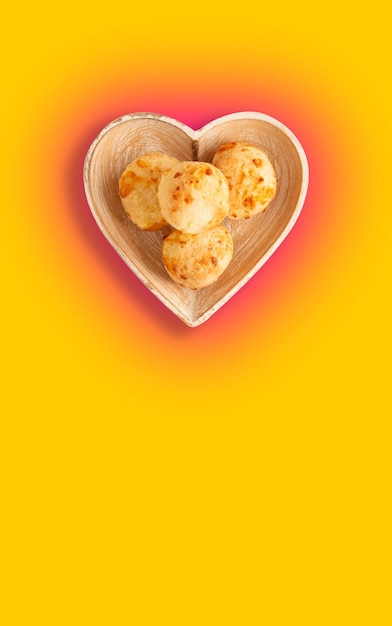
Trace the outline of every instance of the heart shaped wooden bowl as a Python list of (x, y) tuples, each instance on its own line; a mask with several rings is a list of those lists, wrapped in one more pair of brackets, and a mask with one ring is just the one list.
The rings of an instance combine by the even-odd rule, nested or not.
[[(308, 185), (308, 164), (303, 148), (290, 130), (274, 118), (257, 112), (242, 112), (224, 116), (211, 122), (199, 130), (195, 130), (173, 119), (153, 113), (135, 113), (118, 118), (105, 127), (91, 145), (84, 163), (84, 182), (87, 199), (95, 219), (103, 234), (137, 277), (179, 318), (189, 326), (194, 327), (206, 321), (244, 285), (259, 270), (288, 234), (298, 217), (304, 202)], [(275, 198), (264, 212), (247, 220), (233, 220), (226, 218), (222, 224), (232, 233), (234, 245), (233, 260), (216, 283), (198, 291), (190, 290), (175, 283), (167, 274), (162, 264), (161, 245), (163, 237), (170, 229), (146, 233), (131, 223), (124, 213), (118, 191), (118, 182), (123, 171), (131, 161), (149, 151), (164, 152), (181, 160), (211, 161), (215, 151), (221, 145), (230, 141), (248, 141), (262, 148), (269, 156), (277, 174), (277, 192)]]

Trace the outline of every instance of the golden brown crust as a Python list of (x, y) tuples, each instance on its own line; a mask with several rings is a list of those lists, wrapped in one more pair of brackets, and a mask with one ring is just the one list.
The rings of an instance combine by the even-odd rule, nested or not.
[(167, 272), (172, 279), (183, 286), (193, 289), (199, 289), (214, 283), (221, 275), (230, 263), (233, 253), (233, 242), (230, 234), (223, 226), (219, 226), (214, 229), (196, 234), (185, 233), (175, 230), (162, 240), (162, 259)]
[(256, 214), (265, 210), (275, 196), (277, 183), (273, 165), (265, 152), (252, 144), (245, 142), (230, 142), (219, 147), (213, 157), (212, 163), (222, 171), (228, 181), (230, 192), (230, 217), (234, 219), (243, 218), (247, 219)]
[(128, 166), (122, 174), (119, 181), (119, 192), (122, 204), (125, 211), (130, 220), (143, 230), (152, 231), (160, 229), (167, 224), (161, 213), (157, 194), (159, 181), (163, 172), (177, 164), (178, 160), (168, 155), (157, 152), (155, 153), (147, 153), (137, 158), (131, 163)]
[(229, 190), (227, 180), (220, 170), (210, 163), (190, 161), (183, 161), (162, 175), (158, 190), (158, 197), (162, 215), (166, 221), (176, 229), (192, 234), (212, 229), (218, 226), (229, 213)]

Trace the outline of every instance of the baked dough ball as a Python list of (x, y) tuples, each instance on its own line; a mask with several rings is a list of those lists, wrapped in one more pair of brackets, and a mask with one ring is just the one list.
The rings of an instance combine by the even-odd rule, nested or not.
[(212, 163), (221, 170), (228, 180), (230, 192), (230, 209), (229, 214), (231, 218), (248, 218), (265, 210), (276, 194), (276, 177), (273, 165), (263, 150), (247, 142), (230, 142), (218, 148), (213, 158)]
[(191, 161), (182, 161), (171, 169), (163, 173), (158, 189), (158, 197), (162, 215), (171, 226), (181, 231), (193, 234), (212, 229), (218, 226), (229, 213), (229, 189), (227, 180), (220, 170), (210, 163)]
[(172, 279), (183, 286), (193, 289), (200, 289), (213, 283), (219, 278), (230, 262), (233, 254), (233, 243), (232, 238), (228, 230), (221, 225), (214, 229), (194, 234), (184, 233), (175, 229), (162, 240), (162, 257), (165, 268)]
[(119, 191), (123, 207), (127, 215), (131, 221), (143, 230), (150, 231), (154, 231), (159, 229), (166, 225), (166, 221), (162, 216), (158, 200), (157, 192), (160, 179), (163, 172), (179, 163), (177, 159), (165, 154), (157, 152), (152, 152), (135, 159), (132, 163), (130, 163), (122, 174), (119, 181)]

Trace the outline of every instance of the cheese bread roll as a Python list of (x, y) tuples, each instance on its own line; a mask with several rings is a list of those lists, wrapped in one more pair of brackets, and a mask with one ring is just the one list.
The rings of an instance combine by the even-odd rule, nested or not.
[(210, 163), (194, 161), (184, 161), (163, 173), (158, 189), (158, 197), (162, 215), (168, 223), (176, 229), (187, 233), (194, 234), (216, 228), (229, 213), (229, 189), (227, 180), (220, 170)]
[(211, 162), (222, 171), (228, 181), (230, 192), (230, 209), (229, 214), (232, 219), (243, 218), (247, 219), (254, 215), (264, 211), (276, 194), (277, 181), (273, 165), (263, 150), (249, 143), (243, 142), (230, 142), (218, 148)]
[(229, 264), (233, 254), (233, 242), (229, 231), (222, 226), (218, 226), (214, 229), (194, 234), (185, 233), (174, 229), (170, 234), (163, 239), (162, 246), (162, 257), (164, 266), (172, 279), (183, 286), (193, 289), (200, 289), (214, 283), (221, 275)]

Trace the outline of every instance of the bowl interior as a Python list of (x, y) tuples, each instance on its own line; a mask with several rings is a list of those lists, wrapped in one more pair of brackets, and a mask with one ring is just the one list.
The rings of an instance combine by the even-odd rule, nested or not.
[[(303, 203), (307, 186), (307, 168), (306, 159), (301, 147), (290, 131), (274, 120), (260, 114), (246, 116), (234, 114), (214, 121), (197, 132), (173, 120), (159, 116), (137, 114), (120, 118), (105, 128), (92, 145), (86, 158), (84, 175), (86, 192), (90, 207), (101, 230), (129, 267), (157, 297), (188, 325), (195, 326), (206, 320), (252, 277), (286, 236), (297, 218)], [(247, 220), (232, 220), (228, 218), (222, 223), (233, 234), (234, 254), (230, 265), (216, 283), (199, 291), (190, 290), (176, 284), (167, 274), (162, 264), (161, 251), (162, 238), (168, 229), (150, 233), (142, 231), (130, 222), (124, 213), (118, 192), (118, 181), (126, 166), (138, 156), (150, 151), (164, 152), (181, 160), (211, 161), (216, 148), (229, 141), (248, 141), (262, 148), (268, 155), (275, 168), (278, 184), (275, 198), (264, 212)]]

